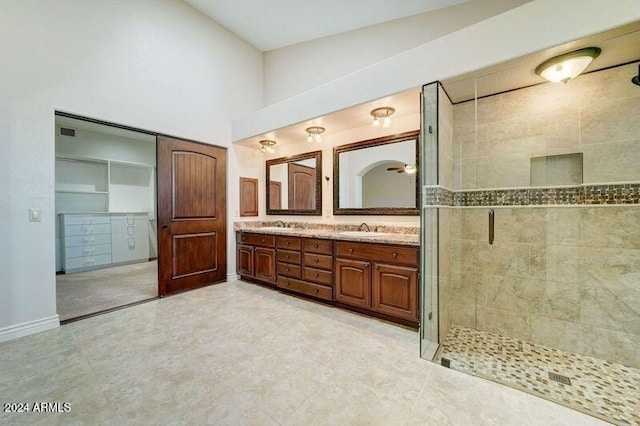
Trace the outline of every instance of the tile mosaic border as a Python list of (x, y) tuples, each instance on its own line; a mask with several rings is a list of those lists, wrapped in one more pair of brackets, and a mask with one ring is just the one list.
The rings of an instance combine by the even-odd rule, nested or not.
[(640, 204), (640, 183), (585, 185), (568, 187), (504, 189), (460, 191), (453, 191), (440, 187), (426, 187), (424, 191), (424, 206), (476, 207), (485, 206), (528, 206), (563, 205), (629, 205)]

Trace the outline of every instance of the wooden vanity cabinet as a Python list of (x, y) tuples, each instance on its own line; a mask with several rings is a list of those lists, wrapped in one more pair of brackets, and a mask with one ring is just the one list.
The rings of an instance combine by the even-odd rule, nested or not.
[(277, 253), (277, 287), (328, 301), (333, 301), (333, 266), (332, 245), (330, 240), (326, 240), (283, 236), (278, 236), (276, 239)]
[(418, 247), (410, 247), (349, 242), (336, 242), (336, 268), (335, 297), (337, 302), (414, 322), (418, 320)]
[(265, 283), (272, 284), (276, 284), (276, 259), (275, 236), (271, 235), (237, 232), (237, 270), (239, 275), (244, 278), (251, 278)]

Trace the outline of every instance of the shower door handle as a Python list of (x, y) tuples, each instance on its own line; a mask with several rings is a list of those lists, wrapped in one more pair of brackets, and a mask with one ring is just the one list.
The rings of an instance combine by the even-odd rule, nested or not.
[(494, 227), (494, 225), (495, 213), (493, 209), (490, 209), (488, 214), (489, 234), (489, 244), (492, 245), (494, 241), (495, 232)]

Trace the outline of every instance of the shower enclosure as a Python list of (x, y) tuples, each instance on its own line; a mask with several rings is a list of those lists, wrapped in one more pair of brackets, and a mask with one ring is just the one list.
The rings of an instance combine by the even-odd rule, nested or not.
[(637, 62), (580, 76), (565, 85), (547, 83), (452, 105), (439, 82), (422, 87), (423, 137), (422, 210), (421, 355), (445, 366), (498, 381), (616, 423), (640, 423), (640, 265), (640, 88), (630, 82), (637, 69)]

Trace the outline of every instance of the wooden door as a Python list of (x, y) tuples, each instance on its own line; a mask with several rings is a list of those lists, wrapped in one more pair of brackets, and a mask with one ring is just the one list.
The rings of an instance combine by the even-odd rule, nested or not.
[(269, 186), (269, 209), (274, 210), (278, 210), (282, 209), (282, 191), (281, 186), (282, 186), (281, 182), (275, 181), (270, 181)]
[(158, 171), (158, 232), (159, 292), (160, 296), (195, 288), (226, 280), (227, 267), (226, 248), (227, 244), (226, 231), (226, 149), (167, 137), (159, 136), (157, 141)]
[(336, 301), (355, 306), (369, 308), (371, 307), (371, 285), (370, 262), (365, 261), (341, 259), (337, 258), (335, 262), (336, 282), (335, 280), (336, 290)]
[(237, 245), (237, 273), (242, 276), (253, 277), (254, 273), (254, 247), (247, 245)]
[(240, 177), (239, 185), (240, 185), (240, 217), (253, 216), (259, 216), (258, 201), (258, 179), (252, 178)]
[(275, 283), (276, 279), (276, 250), (271, 248), (257, 247), (254, 250), (254, 277), (259, 280), (271, 283)]
[(316, 169), (311, 167), (304, 166), (293, 163), (288, 163), (288, 208), (296, 210), (310, 210), (315, 209)]
[(374, 264), (372, 288), (373, 294), (373, 309), (379, 312), (414, 321), (418, 320), (418, 291), (417, 268), (394, 265), (380, 264)]

